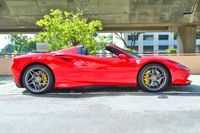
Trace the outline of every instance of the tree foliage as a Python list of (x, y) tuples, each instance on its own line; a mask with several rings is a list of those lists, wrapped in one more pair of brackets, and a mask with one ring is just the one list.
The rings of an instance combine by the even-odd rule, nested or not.
[(58, 10), (51, 10), (49, 15), (45, 15), (41, 20), (37, 21), (36, 25), (43, 28), (43, 31), (37, 34), (36, 39), (38, 41), (48, 42), (49, 44), (50, 50), (57, 50), (72, 46), (73, 45), (75, 46), (79, 44), (83, 45), (87, 48), (89, 49), (90, 53), (94, 53), (97, 49), (98, 47), (97, 42), (94, 35), (97, 30), (102, 30), (102, 25), (101, 21), (97, 20), (93, 20), (89, 21), (88, 20), (87, 18), (83, 17), (83, 11), (82, 13), (79, 9), (77, 13), (76, 13)]
[(173, 32), (174, 40), (177, 40), (178, 34), (177, 32)]
[(176, 54), (177, 52), (177, 50), (175, 49), (167, 49), (168, 54)]
[(199, 39), (200, 39), (200, 32), (196, 32), (196, 38)]
[(3, 48), (1, 53), (4, 54), (18, 53), (21, 54), (31, 52), (35, 50), (36, 48), (36, 42), (33, 41), (29, 39), (27, 35), (17, 34), (12, 34), (8, 36), (8, 39), (11, 41)]
[(98, 42), (100, 45), (100, 49), (105, 50), (105, 49), (108, 44), (112, 44), (113, 42), (112, 43), (113, 39), (113, 38), (112, 34), (108, 35), (99, 35), (98, 38)]
[(124, 48), (130, 53), (133, 54), (137, 54), (137, 51), (133, 49), (128, 48)]

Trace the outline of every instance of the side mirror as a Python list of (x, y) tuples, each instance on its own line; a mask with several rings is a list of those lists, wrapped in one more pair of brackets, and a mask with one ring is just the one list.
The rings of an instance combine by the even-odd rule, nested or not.
[(127, 56), (123, 54), (119, 54), (118, 57), (119, 59), (123, 59), (128, 60), (128, 57)]

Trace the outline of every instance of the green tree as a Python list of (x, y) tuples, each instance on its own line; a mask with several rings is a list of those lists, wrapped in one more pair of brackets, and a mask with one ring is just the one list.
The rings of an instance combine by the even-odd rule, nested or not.
[(178, 33), (177, 32), (173, 32), (174, 38), (176, 40), (178, 36)]
[(20, 54), (34, 51), (36, 48), (36, 42), (32, 40), (29, 39), (27, 35), (17, 34), (12, 34), (8, 36), (8, 38), (10, 41), (8, 45), (7, 45), (3, 48), (1, 53), (7, 54), (14, 53), (20, 53)]
[(1, 54), (10, 54), (14, 52), (14, 48), (13, 45), (9, 44), (7, 45), (1, 50)]
[(93, 20), (89, 21), (88, 20), (87, 18), (83, 17), (83, 14), (79, 9), (77, 13), (76, 13), (58, 10), (51, 10), (49, 15), (45, 15), (41, 20), (37, 21), (36, 25), (43, 28), (43, 31), (37, 34), (36, 36), (36, 40), (39, 41), (48, 42), (49, 44), (50, 50), (57, 50), (72, 46), (72, 45), (75, 46), (80, 44), (86, 46), (84, 47), (88, 48), (89, 52), (93, 54), (95, 53), (98, 47), (97, 42), (94, 35), (97, 30), (102, 30), (102, 25), (101, 21), (97, 20)]
[(175, 49), (167, 49), (168, 54), (176, 54), (177, 52), (177, 50)]
[(200, 39), (200, 32), (196, 32), (196, 38), (199, 39)]
[(27, 50), (26, 46), (27, 48), (26, 44), (27, 46), (28, 37), (24, 35), (20, 34), (12, 34), (8, 37), (10, 41), (10, 45), (14, 46), (13, 47), (13, 51), (17, 51), (19, 53), (26, 53), (27, 51)]
[(105, 49), (108, 44), (112, 44), (113, 42), (112, 43), (113, 39), (113, 38), (112, 34), (108, 35), (98, 35), (98, 39), (97, 39), (100, 46), (102, 50), (106, 50)]
[(32, 52), (36, 51), (36, 41), (32, 39), (29, 39), (27, 42), (26, 48), (27, 52)]

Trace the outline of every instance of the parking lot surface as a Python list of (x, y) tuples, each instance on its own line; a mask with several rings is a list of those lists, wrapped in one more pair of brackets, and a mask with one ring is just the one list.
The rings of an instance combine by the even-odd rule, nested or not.
[(32, 95), (28, 93), (23, 89), (18, 89), (14, 84), (11, 77), (1, 77), (0, 84), (0, 133), (33, 133), (37, 132), (52, 133), (102, 133), (102, 132), (109, 133), (165, 133), (174, 133), (172, 132), (181, 133), (199, 133), (200, 129), (200, 76), (196, 75), (192, 75), (191, 78), (193, 82), (191, 86), (183, 87), (176, 87), (168, 88), (167, 91), (160, 93), (146, 93), (139, 90), (138, 89), (132, 90), (132, 88), (90, 88), (82, 89), (80, 88), (75, 91), (57, 91), (43, 95)]

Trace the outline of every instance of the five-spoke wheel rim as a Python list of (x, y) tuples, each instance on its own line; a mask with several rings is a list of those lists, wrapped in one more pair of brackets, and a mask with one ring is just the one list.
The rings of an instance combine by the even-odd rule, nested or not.
[(143, 73), (142, 78), (143, 78), (142, 81), (144, 86), (149, 90), (153, 91), (157, 91), (163, 88), (163, 85), (164, 87), (167, 81), (167, 77), (166, 72), (163, 70), (164, 69), (158, 66), (150, 66), (148, 67), (147, 67)]
[(26, 72), (25, 79), (25, 83), (28, 88), (29, 89), (34, 92), (40, 92), (44, 91), (47, 87), (49, 83), (49, 76), (48, 72), (44, 69), (39, 67), (36, 67), (32, 68)]

